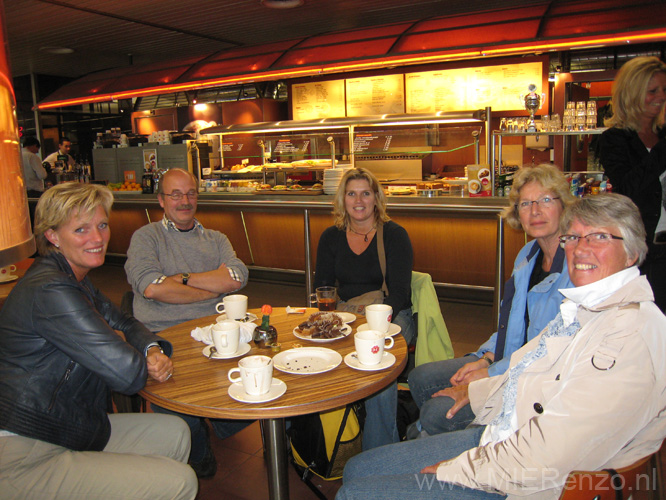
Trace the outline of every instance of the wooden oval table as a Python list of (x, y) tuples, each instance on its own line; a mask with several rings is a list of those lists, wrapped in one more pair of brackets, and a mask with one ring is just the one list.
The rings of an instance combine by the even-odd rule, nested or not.
[[(287, 314), (285, 307), (275, 307), (271, 316), (271, 324), (277, 328), (281, 352), (300, 347), (324, 347), (337, 351), (343, 358), (339, 366), (328, 372), (317, 374), (293, 374), (274, 370), (273, 376), (287, 383), (286, 393), (273, 401), (252, 404), (236, 401), (229, 396), (228, 370), (237, 366), (240, 358), (228, 359), (209, 359), (203, 355), (204, 344), (191, 338), (191, 331), (196, 327), (214, 323), (218, 315), (210, 316), (190, 321), (166, 329), (159, 334), (173, 344), (174, 376), (163, 384), (150, 380), (140, 394), (150, 402), (180, 413), (204, 417), (234, 419), (259, 419), (263, 421), (264, 444), (266, 451), (270, 499), (285, 500), (289, 498), (287, 468), (287, 443), (284, 418), (333, 409), (369, 396), (389, 385), (403, 370), (407, 357), (407, 347), (402, 335), (395, 335), (395, 345), (390, 351), (396, 358), (396, 362), (390, 367), (377, 371), (362, 371), (350, 368), (344, 362), (344, 356), (354, 351), (353, 335), (357, 327), (366, 322), (362, 317), (351, 323), (352, 333), (346, 337), (329, 342), (316, 342), (296, 338), (293, 329), (317, 309), (310, 309), (304, 314)], [(262, 354), (273, 357), (276, 353), (270, 349), (260, 348), (251, 343), (252, 349), (245, 355)], [(258, 316), (257, 324), (261, 323), (261, 313), (259, 309), (250, 311)]]

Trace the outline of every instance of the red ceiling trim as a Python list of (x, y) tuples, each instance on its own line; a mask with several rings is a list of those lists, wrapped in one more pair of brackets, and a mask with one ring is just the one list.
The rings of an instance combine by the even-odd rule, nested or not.
[[(134, 68), (104, 72), (84, 86), (87, 76), (67, 85), (37, 105), (42, 109), (150, 95), (245, 83), (364, 70), (383, 69), (387, 66), (425, 64), (447, 61), (580, 48), (593, 45), (666, 41), (665, 27), (636, 27), (636, 18), (661, 19), (666, 16), (666, 5), (645, 2), (629, 7), (622, 5), (604, 10), (588, 8), (600, 2), (567, 2), (563, 4), (540, 4), (524, 9), (507, 9), (464, 16), (453, 16), (338, 33), (318, 35), (290, 42), (278, 42), (265, 46), (227, 49), (193, 61), (190, 67), (164, 85), (137, 83), (134, 89), (127, 83), (141, 74)], [(562, 22), (572, 18), (583, 19), (586, 14), (612, 15), (612, 11), (618, 13), (614, 29), (618, 32), (582, 30), (576, 33), (576, 25), (568, 26), (569, 30), (554, 30), (552, 24), (562, 26)], [(350, 35), (344, 43), (316, 43)], [(326, 60), (331, 47), (337, 47), (336, 57)], [(174, 61), (169, 68), (179, 70), (183, 61)], [(352, 49), (355, 45), (366, 54), (360, 57)], [(459, 41), (445, 47), (443, 42), (455, 38)], [(566, 12), (573, 7), (581, 7), (574, 14)], [(469, 23), (462, 28), (459, 23), (465, 17)], [(495, 33), (492, 38), (484, 37), (490, 30)], [(495, 22), (484, 22), (489, 16), (494, 17)], [(222, 73), (213, 76), (216, 65)], [(550, 30), (553, 36), (539, 37)], [(162, 72), (170, 66), (161, 64)], [(542, 12), (542, 16), (534, 16), (535, 11)], [(620, 18), (625, 11), (632, 14)], [(377, 50), (372, 54), (373, 42)], [(384, 33), (380, 36), (370, 36), (376, 33)], [(388, 41), (389, 47), (381, 47)], [(475, 43), (464, 43), (471, 39)], [(521, 37), (511, 39), (506, 36)]]

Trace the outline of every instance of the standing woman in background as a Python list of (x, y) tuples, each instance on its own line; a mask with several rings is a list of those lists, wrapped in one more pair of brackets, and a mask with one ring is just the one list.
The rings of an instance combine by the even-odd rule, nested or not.
[(666, 199), (666, 129), (664, 125), (664, 111), (666, 100), (666, 64), (656, 57), (637, 57), (624, 64), (618, 73), (613, 86), (612, 101), (613, 116), (604, 123), (610, 128), (601, 135), (598, 145), (598, 156), (615, 192), (629, 196), (638, 207), (645, 226), (648, 249), (647, 258), (640, 271), (645, 274), (653, 289), (656, 303), (662, 311), (666, 311), (666, 210), (664, 206)]

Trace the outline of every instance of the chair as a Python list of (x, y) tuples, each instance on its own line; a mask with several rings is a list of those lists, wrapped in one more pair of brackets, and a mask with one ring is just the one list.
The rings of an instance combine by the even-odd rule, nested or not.
[(454, 352), (446, 325), (442, 316), (438, 298), (430, 274), (412, 271), (411, 290), (412, 310), (416, 317), (416, 323), (418, 336), (416, 345), (415, 362), (416, 366), (429, 362), (450, 359), (454, 358)]
[[(659, 498), (657, 478), (658, 470), (652, 468), (654, 454), (643, 458), (631, 465), (617, 470), (607, 469), (600, 471), (572, 471), (567, 479), (559, 500), (629, 500), (633, 494), (640, 492), (644, 494), (639, 498)], [(637, 495), (632, 498), (637, 499)]]
[[(118, 413), (131, 413), (146, 412), (146, 401), (138, 394), (129, 395), (113, 392), (112, 395), (112, 399)], [(129, 290), (123, 294), (121, 302), (121, 310), (126, 313), (133, 315), (133, 291)]]

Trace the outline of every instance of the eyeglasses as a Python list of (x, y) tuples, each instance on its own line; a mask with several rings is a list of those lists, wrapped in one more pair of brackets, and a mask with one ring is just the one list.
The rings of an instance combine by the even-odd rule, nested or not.
[(591, 233), (585, 236), (571, 235), (563, 235), (558, 238), (563, 249), (566, 246), (572, 246), (577, 245), (580, 239), (584, 238), (590, 246), (597, 247), (601, 247), (607, 245), (613, 240), (623, 240), (623, 237), (613, 235), (609, 233), (600, 232), (596, 233)]
[(164, 195), (162, 196), (167, 196), (171, 198), (171, 199), (175, 201), (179, 201), (183, 199), (185, 196), (189, 199), (187, 200), (193, 199), (197, 199), (198, 197), (198, 192), (193, 190), (184, 194), (179, 191), (175, 191), (169, 194), (165, 193), (161, 193)]
[(516, 204), (517, 209), (521, 211), (526, 211), (530, 210), (533, 204), (538, 204), (536, 205), (541, 207), (546, 208), (552, 207), (555, 200), (559, 199), (559, 197), (553, 197), (545, 196), (545, 197), (532, 201), (523, 201)]

